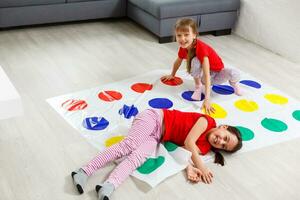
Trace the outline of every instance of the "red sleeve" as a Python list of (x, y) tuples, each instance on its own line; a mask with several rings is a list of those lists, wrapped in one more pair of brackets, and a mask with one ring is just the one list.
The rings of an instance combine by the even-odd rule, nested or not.
[(206, 128), (205, 132), (211, 129), (211, 128), (215, 128), (216, 126), (216, 124), (215, 119), (208, 115), (204, 114), (203, 113), (202, 117), (205, 117), (208, 123), (207, 130)]
[(178, 53), (178, 57), (182, 59), (186, 59), (187, 57), (187, 49), (184, 49), (180, 47)]
[(201, 134), (199, 138), (196, 143), (196, 144), (200, 150), (202, 155), (203, 155), (207, 154), (210, 150), (211, 149), (211, 145), (208, 141), (206, 137), (207, 137), (207, 132), (211, 129), (216, 127), (216, 123), (214, 119), (211, 117), (207, 115), (201, 115), (206, 118), (208, 125), (207, 123), (207, 127), (203, 134)]
[(201, 63), (201, 64), (203, 63), (203, 59), (204, 57), (208, 57), (209, 55), (208, 49), (203, 45), (202, 45), (199, 43), (198, 42), (196, 49), (196, 55), (199, 60)]
[(200, 149), (201, 153), (201, 155), (205, 155), (211, 150), (211, 146), (209, 142), (207, 141), (201, 141), (197, 143), (197, 147)]

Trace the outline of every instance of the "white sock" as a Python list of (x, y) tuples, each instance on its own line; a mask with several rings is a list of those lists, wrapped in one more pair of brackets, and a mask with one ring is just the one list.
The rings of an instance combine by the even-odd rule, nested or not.
[(80, 169), (77, 170), (71, 173), (71, 174), (73, 181), (74, 186), (75, 186), (80, 194), (81, 194), (85, 191), (83, 189), (86, 184), (88, 177), (88, 176), (84, 171), (84, 170), (80, 168)]
[(196, 85), (195, 88), (195, 89), (191, 97), (193, 100), (198, 100), (198, 102), (201, 98), (202, 88), (201, 83), (200, 85)]
[(242, 91), (241, 90), (238, 82), (233, 82), (229, 81), (230, 85), (234, 88), (234, 92), (236, 95), (241, 96), (242, 95)]
[(95, 189), (98, 195), (98, 200), (109, 200), (109, 196), (110, 197), (114, 190), (115, 189), (113, 184), (109, 182), (105, 182), (102, 184), (98, 185), (97, 184)]

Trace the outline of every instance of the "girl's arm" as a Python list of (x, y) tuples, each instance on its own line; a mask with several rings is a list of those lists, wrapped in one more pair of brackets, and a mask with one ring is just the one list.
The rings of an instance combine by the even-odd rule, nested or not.
[(163, 81), (165, 81), (173, 79), (175, 76), (177, 71), (181, 65), (182, 61), (182, 59), (178, 57), (175, 61), (173, 65), (172, 72), (170, 75), (163, 76), (161, 79)]
[(212, 181), (213, 175), (211, 171), (205, 166), (200, 156), (199, 157), (200, 150), (196, 144), (197, 141), (200, 136), (206, 129), (208, 124), (206, 119), (204, 117), (200, 117), (194, 125), (190, 131), (187, 137), (184, 142), (184, 147), (193, 154), (191, 158), (196, 168), (197, 168), (201, 171), (200, 176), (204, 183), (211, 183)]
[(207, 114), (210, 114), (210, 112), (214, 113), (215, 111), (215, 110), (212, 106), (211, 108), (210, 101), (211, 86), (210, 73), (210, 65), (208, 57), (204, 57), (203, 60), (202, 66), (204, 79), (205, 81), (205, 98), (202, 105), (202, 108), (204, 108)]
[(171, 75), (174, 76), (175, 76), (177, 71), (181, 65), (182, 61), (182, 59), (178, 57), (177, 58), (174, 63), (173, 66), (172, 72)]

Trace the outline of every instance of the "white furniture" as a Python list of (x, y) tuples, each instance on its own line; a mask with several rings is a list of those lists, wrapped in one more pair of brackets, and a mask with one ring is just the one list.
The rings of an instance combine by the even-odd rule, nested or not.
[(21, 100), (20, 96), (15, 88), (7, 76), (4, 71), (0, 65), (0, 120), (16, 116), (23, 114), (23, 109)]

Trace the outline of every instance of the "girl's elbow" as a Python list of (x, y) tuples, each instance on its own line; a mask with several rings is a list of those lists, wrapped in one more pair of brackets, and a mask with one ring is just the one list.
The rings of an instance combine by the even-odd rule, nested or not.
[(193, 149), (193, 148), (195, 144), (195, 142), (187, 140), (187, 141), (184, 142), (184, 144), (185, 148), (189, 150)]

